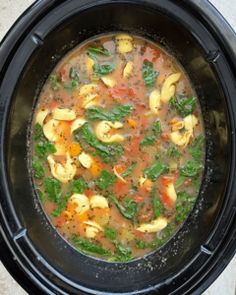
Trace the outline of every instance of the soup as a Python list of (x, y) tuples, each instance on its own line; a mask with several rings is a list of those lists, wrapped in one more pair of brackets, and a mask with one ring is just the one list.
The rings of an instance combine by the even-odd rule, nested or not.
[(39, 97), (32, 126), (32, 171), (35, 188), (47, 215), (60, 234), (82, 253), (111, 261), (129, 261), (135, 258), (142, 257), (165, 244), (175, 233), (186, 219), (193, 207), (199, 191), (204, 162), (204, 143), (203, 126), (200, 108), (193, 88), (186, 74), (175, 59), (151, 41), (138, 36), (133, 36), (122, 33), (100, 36), (89, 40), (68, 53), (57, 66), (45, 84)]

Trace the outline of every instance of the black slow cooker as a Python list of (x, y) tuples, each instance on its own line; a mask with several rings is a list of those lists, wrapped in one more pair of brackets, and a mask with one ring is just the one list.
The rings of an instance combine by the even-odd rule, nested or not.
[[(199, 294), (210, 285), (223, 270), (236, 251), (236, 177), (235, 164), (236, 148), (235, 144), (236, 136), (236, 37), (229, 25), (206, 0), (49, 0), (40, 0), (30, 7), (19, 19), (1, 43), (0, 50), (0, 126), (1, 154), (0, 177), (0, 216), (1, 226), (0, 253), (2, 262), (17, 281), (31, 294)], [(89, 37), (99, 34), (114, 31), (125, 31), (144, 36), (161, 44), (165, 49), (176, 57), (188, 73), (199, 98), (203, 113), (206, 136), (206, 166), (200, 192), (195, 207), (185, 223), (175, 236), (160, 249), (144, 258), (126, 263), (110, 263), (81, 254), (72, 247), (58, 234), (45, 215), (33, 189), (28, 166), (29, 128), (38, 94), (49, 74), (60, 59), (72, 48)]]

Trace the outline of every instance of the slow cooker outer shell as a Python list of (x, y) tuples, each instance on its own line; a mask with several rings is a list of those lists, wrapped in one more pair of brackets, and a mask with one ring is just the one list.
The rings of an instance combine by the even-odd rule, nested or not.
[[(233, 100), (236, 94), (235, 87), (235, 36), (229, 27), (206, 1), (180, 1), (162, 1), (83, 1), (39, 1), (25, 13), (1, 44), (0, 59), (0, 90), (1, 122), (1, 227), (2, 239), (1, 244), (5, 254), (0, 258), (19, 282), (31, 293), (42, 294), (42, 289), (45, 293), (74, 294), (117, 292), (170, 294), (201, 293), (223, 269), (235, 251), (233, 240), (235, 236), (235, 185), (233, 181), (235, 177), (235, 104)], [(96, 33), (102, 32), (102, 28), (92, 29), (92, 19), (89, 11), (100, 5), (110, 5), (112, 13), (114, 5), (122, 12), (121, 4), (133, 9), (142, 20), (141, 14), (137, 7), (144, 10), (142, 16), (161, 11), (158, 21), (168, 26), (166, 19), (175, 12), (169, 8), (176, 7), (175, 24), (184, 35), (172, 36), (172, 41), (163, 40), (153, 32), (150, 23), (155, 26), (153, 19), (143, 20), (150, 31), (137, 27), (133, 18), (127, 18), (128, 12), (116, 16), (111, 27), (103, 26), (107, 30), (129, 29), (136, 26), (136, 32), (157, 40), (174, 53), (185, 67), (194, 84), (202, 105), (207, 133), (207, 167), (198, 203), (184, 226), (175, 237), (162, 249), (142, 260), (126, 264), (108, 265), (103, 262), (86, 257), (78, 253), (63, 240), (54, 230), (43, 213), (34, 193), (31, 189), (26, 165), (22, 166), (22, 160), (27, 158), (27, 124), (29, 120), (36, 88), (40, 89), (45, 79), (61, 56), (81, 40)], [(74, 42), (70, 43), (68, 47), (62, 47), (65, 40), (69, 41), (74, 32), (66, 29), (70, 22), (75, 21), (78, 8), (84, 8), (84, 15), (89, 16), (87, 22), (83, 19), (86, 31), (81, 30)], [(169, 266), (162, 265), (155, 273), (147, 266), (156, 266), (152, 262), (161, 262), (164, 256), (168, 257)], [(91, 282), (87, 273), (98, 269), (99, 280), (95, 277)], [(99, 7), (96, 15), (100, 22), (104, 22), (103, 8)], [(55, 252), (61, 251), (61, 256), (65, 256), (70, 263), (61, 261), (54, 252), (52, 247), (56, 247)], [(195, 233), (199, 234), (195, 247), (188, 248), (192, 239), (196, 239)], [(173, 255), (173, 250), (181, 250), (182, 256)], [(188, 27), (191, 32), (185, 34), (181, 27)], [(193, 51), (185, 50), (185, 46), (193, 46)], [(172, 265), (179, 265), (178, 271), (173, 271)], [(67, 274), (73, 269), (74, 280)], [(139, 276), (140, 282), (132, 276), (132, 272)], [(47, 60), (51, 54), (56, 58), (52, 61)], [(29, 82), (36, 83), (39, 77), (37, 87), (33, 87)], [(181, 48), (186, 51), (186, 56), (181, 55)], [(71, 261), (72, 257), (77, 259), (77, 265)], [(207, 96), (211, 97), (210, 102), (204, 101)], [(200, 223), (207, 228), (197, 228)], [(138, 262), (143, 267), (137, 271)], [(80, 268), (76, 279), (76, 267)], [(134, 280), (137, 285), (129, 286)], [(213, 178), (211, 169), (216, 172)], [(211, 86), (207, 91), (206, 83)], [(168, 28), (162, 30), (168, 34)], [(117, 26), (120, 21), (124, 26)], [(177, 42), (182, 38), (183, 44)], [(192, 44), (195, 37), (196, 46)], [(44, 70), (48, 64), (48, 72)], [(217, 167), (213, 166), (213, 158)], [(187, 43), (183, 36), (189, 39)], [(213, 206), (215, 199), (218, 203)], [(22, 182), (25, 186), (22, 190)]]

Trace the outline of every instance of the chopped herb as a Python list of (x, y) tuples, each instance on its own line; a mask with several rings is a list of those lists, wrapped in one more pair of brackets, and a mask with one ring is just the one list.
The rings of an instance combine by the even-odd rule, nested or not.
[(132, 163), (128, 169), (122, 173), (121, 174), (122, 177), (124, 178), (130, 175), (133, 171), (137, 164), (138, 163)]
[(202, 168), (202, 164), (201, 164), (198, 162), (194, 160), (188, 160), (186, 164), (184, 165), (186, 166), (181, 167), (180, 170), (180, 174), (183, 176), (189, 177), (193, 177), (198, 176), (200, 171)]
[(57, 208), (56, 208), (52, 211), (51, 215), (55, 217), (59, 217), (60, 215), (64, 210), (67, 204), (69, 197), (70, 199), (71, 194), (70, 192), (66, 194), (65, 197), (61, 198), (58, 202), (58, 204)]
[(114, 194), (109, 194), (107, 197), (116, 205), (120, 212), (125, 218), (129, 219), (133, 219), (137, 211), (137, 205), (134, 201), (130, 199), (126, 200), (125, 204), (120, 203), (117, 198), (116, 198)]
[(117, 160), (121, 155), (123, 151), (123, 149), (121, 145), (117, 143), (113, 143), (107, 144), (102, 142), (98, 140), (94, 134), (93, 135), (92, 129), (88, 123), (86, 123), (88, 122), (84, 123), (82, 127), (76, 130), (74, 133), (75, 140), (79, 141), (79, 142), (83, 141), (87, 143), (87, 144), (95, 149), (97, 153), (97, 155), (101, 157), (105, 163), (113, 162)]
[(98, 187), (102, 190), (106, 190), (109, 186), (112, 186), (115, 182), (116, 178), (115, 175), (112, 174), (105, 170), (101, 171), (100, 175), (96, 182)]
[(80, 194), (84, 192), (88, 187), (88, 186), (83, 177), (79, 177), (79, 178), (73, 181), (71, 185), (71, 189), (72, 193), (76, 193)]
[(182, 154), (177, 147), (173, 146), (171, 147), (169, 147), (167, 151), (167, 156), (170, 157), (175, 158), (179, 158), (183, 155)]
[(136, 247), (139, 249), (145, 249), (146, 247), (146, 243), (144, 241), (140, 240), (136, 242)]
[(78, 83), (76, 80), (73, 80), (69, 82), (64, 84), (64, 88), (67, 90), (72, 90), (76, 88), (76, 86), (77, 88), (79, 84)]
[(100, 107), (92, 107), (87, 110), (86, 115), (86, 119), (89, 120), (95, 121), (96, 120), (105, 120), (114, 122), (116, 121), (120, 121), (122, 120), (131, 113), (133, 108), (132, 107), (131, 105), (118, 105), (107, 111)]
[(155, 121), (152, 125), (152, 130), (155, 136), (160, 136), (162, 132), (161, 126), (161, 122), (159, 120)]
[(98, 77), (106, 75), (112, 73), (115, 69), (115, 64), (111, 64), (113, 63), (109, 64), (101, 64), (103, 65), (98, 64), (94, 64), (93, 66), (93, 70), (94, 72)]
[(195, 138), (191, 145), (189, 147), (189, 151), (193, 158), (197, 161), (201, 160), (203, 151), (204, 137), (203, 135), (199, 135), (199, 136)]
[(56, 91), (59, 90), (60, 86), (60, 81), (58, 77), (54, 74), (50, 76), (50, 81), (52, 90)]
[(102, 47), (90, 47), (87, 49), (87, 53), (90, 58), (95, 59), (96, 59), (97, 56), (100, 55), (108, 57), (112, 54), (108, 51), (108, 50)]
[(157, 196), (156, 188), (153, 188), (151, 194), (153, 209), (155, 218), (156, 218), (160, 217), (163, 211), (163, 206), (160, 201), (158, 197)]
[(42, 126), (38, 123), (36, 123), (34, 127), (34, 140), (38, 141), (39, 140), (43, 140), (45, 139)]
[(116, 251), (118, 255), (117, 257), (119, 257), (119, 261), (127, 261), (132, 259), (132, 254), (131, 250), (120, 243), (116, 243)]
[(60, 182), (56, 179), (52, 177), (49, 177), (44, 180), (44, 184), (45, 190), (48, 195), (49, 200), (50, 200), (57, 203), (59, 200), (61, 196), (61, 186)]
[(173, 234), (174, 232), (175, 227), (170, 223), (161, 231), (161, 237), (158, 237), (152, 242), (147, 245), (149, 248), (154, 249), (163, 245), (168, 241)]
[(143, 63), (142, 69), (142, 73), (145, 85), (149, 87), (153, 87), (156, 81), (157, 76), (159, 75), (158, 71), (154, 70), (153, 67), (153, 63), (147, 60), (146, 59)]
[(117, 234), (117, 233), (114, 229), (107, 227), (104, 228), (104, 233), (107, 238), (111, 241), (113, 241), (111, 242), (115, 241)]
[(43, 177), (44, 177), (44, 169), (42, 163), (38, 160), (33, 160), (32, 165), (34, 172), (34, 174), (35, 178), (39, 178), (39, 179)]
[(46, 142), (39, 142), (39, 143), (35, 145), (35, 151), (37, 155), (41, 158), (44, 158), (50, 154), (52, 154), (56, 152), (56, 148), (55, 147), (52, 143)]
[(104, 248), (100, 245), (92, 242), (80, 237), (76, 236), (75, 235), (72, 239), (73, 244), (74, 244), (77, 249), (83, 252), (88, 253), (98, 254), (102, 256), (110, 256), (111, 254), (112, 253), (108, 250)]
[(46, 198), (44, 193), (39, 189), (37, 187), (36, 191), (38, 195), (40, 200), (42, 201), (40, 202), (44, 202)]
[(153, 145), (155, 144), (156, 137), (152, 135), (150, 136), (148, 136), (144, 137), (144, 138), (140, 143), (140, 145), (141, 147)]
[(183, 95), (179, 95), (178, 97), (172, 97), (170, 100), (170, 105), (171, 107), (176, 109), (177, 113), (182, 117), (186, 117), (188, 115), (193, 113), (196, 107), (197, 102), (196, 97), (190, 97), (188, 98)]
[(77, 70), (73, 67), (71, 67), (70, 70), (69, 75), (70, 79), (75, 81), (79, 81), (79, 75)]
[(160, 136), (161, 132), (161, 124), (159, 120), (157, 121), (155, 121), (150, 128), (146, 130), (146, 135), (140, 143), (140, 147), (149, 146), (154, 145), (156, 140), (157, 136)]
[(176, 214), (175, 218), (177, 222), (182, 222), (185, 220), (192, 209), (194, 204), (195, 199), (186, 192), (181, 192), (177, 194), (176, 212)]
[(144, 175), (148, 178), (153, 181), (156, 181), (160, 176), (161, 175), (168, 172), (168, 166), (165, 164), (161, 163), (158, 161), (153, 164), (153, 165), (149, 167), (144, 170)]

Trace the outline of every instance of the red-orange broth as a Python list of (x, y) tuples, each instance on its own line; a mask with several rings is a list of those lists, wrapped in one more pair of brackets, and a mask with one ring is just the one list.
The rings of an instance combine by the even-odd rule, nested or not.
[(78, 251), (110, 261), (128, 261), (137, 257), (141, 257), (163, 245), (178, 229), (185, 220), (192, 209), (199, 191), (203, 168), (204, 146), (203, 126), (199, 104), (196, 95), (186, 74), (174, 58), (156, 44), (141, 37), (118, 33), (110, 35), (96, 37), (80, 45), (66, 55), (56, 67), (45, 84), (38, 100), (33, 123), (32, 146), (33, 144), (32, 163), (34, 183), (44, 209), (54, 226)]

